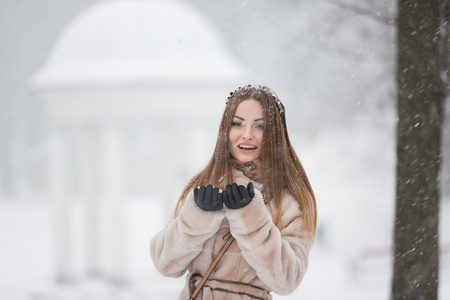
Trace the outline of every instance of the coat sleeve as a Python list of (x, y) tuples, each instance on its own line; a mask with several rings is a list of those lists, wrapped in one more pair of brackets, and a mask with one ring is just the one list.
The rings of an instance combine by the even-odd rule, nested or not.
[(216, 233), (219, 229), (224, 216), (224, 211), (208, 212), (201, 209), (195, 204), (192, 190), (187, 196), (185, 204), (182, 207), (178, 216), (170, 221), (163, 230), (158, 233), (151, 239), (150, 246), (150, 251), (153, 262), (157, 270), (165, 276), (178, 277), (182, 276), (186, 271), (191, 262), (199, 255), (203, 248), (204, 243)]
[(261, 193), (255, 189), (255, 196), (251, 203), (245, 207), (240, 209), (227, 211), (226, 216), (230, 223), (230, 228), (232, 235), (236, 238), (242, 254), (245, 259), (255, 270), (259, 279), (267, 285), (276, 293), (282, 295), (286, 295), (293, 292), (299, 285), (303, 278), (308, 266), (309, 251), (311, 246), (311, 241), (308, 236), (308, 231), (302, 230), (301, 211), (299, 205), (295, 199), (287, 193), (284, 197), (283, 220), (284, 229), (280, 231), (273, 222), (271, 215), (265, 206)]

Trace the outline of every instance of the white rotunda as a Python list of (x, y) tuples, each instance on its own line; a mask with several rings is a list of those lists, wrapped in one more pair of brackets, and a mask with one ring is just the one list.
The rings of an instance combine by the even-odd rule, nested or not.
[(226, 96), (238, 86), (247, 83), (248, 73), (232, 56), (218, 33), (204, 16), (183, 3), (171, 1), (118, 0), (104, 2), (93, 6), (75, 19), (64, 31), (52, 50), (46, 63), (33, 78), (31, 83), (35, 96), (44, 103), (48, 119), (51, 155), (50, 181), (55, 213), (55, 263), (57, 280), (70, 281), (86, 274), (96, 274), (114, 281), (128, 281), (131, 276), (128, 266), (133, 264), (131, 255), (127, 208), (132, 201), (163, 202), (153, 207), (166, 218), (166, 211), (173, 207), (183, 186), (192, 175), (203, 167), (212, 153)]

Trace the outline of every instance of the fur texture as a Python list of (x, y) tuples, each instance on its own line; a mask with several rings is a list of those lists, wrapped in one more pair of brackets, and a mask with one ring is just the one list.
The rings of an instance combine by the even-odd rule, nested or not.
[[(166, 227), (152, 238), (150, 248), (152, 259), (159, 272), (166, 276), (179, 277), (186, 273), (198, 272), (203, 275), (224, 243), (222, 237), (230, 231), (236, 240), (227, 251), (211, 275), (210, 279), (227, 280), (250, 284), (281, 295), (286, 295), (292, 292), (298, 287), (304, 276), (308, 266), (308, 260), (311, 243), (308, 232), (302, 229), (301, 212), (298, 202), (285, 190), (283, 196), (283, 204), (282, 219), (285, 227), (280, 231), (276, 226), (267, 207), (264, 203), (261, 192), (262, 184), (252, 181), (255, 188), (255, 196), (250, 204), (241, 209), (233, 210), (224, 207), (221, 211), (207, 212), (197, 207), (194, 200), (192, 190), (188, 195), (178, 217), (170, 220)], [(247, 296), (205, 289), (199, 299), (251, 299)], [(251, 180), (235, 169), (233, 174), (236, 184), (246, 186)], [(186, 287), (178, 298), (184, 300), (189, 298)]]

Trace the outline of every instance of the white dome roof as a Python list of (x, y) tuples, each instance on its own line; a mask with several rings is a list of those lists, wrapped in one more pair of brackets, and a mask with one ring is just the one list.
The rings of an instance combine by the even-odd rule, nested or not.
[(95, 5), (76, 18), (67, 28), (57, 42), (47, 62), (34, 78), (33, 85), (38, 88), (84, 85), (153, 83), (194, 81), (203, 82), (226, 80), (243, 76), (245, 72), (230, 54), (220, 36), (203, 16), (184, 4), (170, 1), (119, 0), (105, 2)]

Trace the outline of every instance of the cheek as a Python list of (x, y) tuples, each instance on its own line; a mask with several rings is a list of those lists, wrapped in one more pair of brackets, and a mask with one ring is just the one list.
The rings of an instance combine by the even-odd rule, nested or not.
[(233, 138), (233, 134), (232, 136), (231, 130), (228, 136), (228, 138), (227, 145), (229, 150), (232, 150)]
[(228, 138), (229, 143), (232, 142), (230, 143), (234, 143), (234, 142), (236, 139), (236, 134), (235, 130), (231, 129), (229, 133)]
[(263, 141), (263, 132), (259, 133), (257, 136), (257, 140), (259, 143), (261, 145)]

